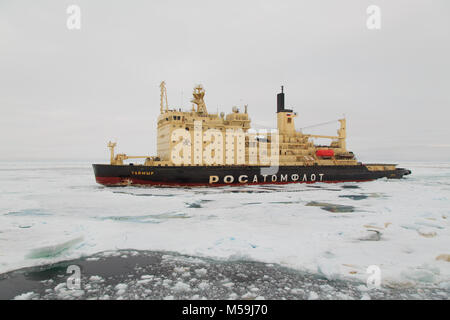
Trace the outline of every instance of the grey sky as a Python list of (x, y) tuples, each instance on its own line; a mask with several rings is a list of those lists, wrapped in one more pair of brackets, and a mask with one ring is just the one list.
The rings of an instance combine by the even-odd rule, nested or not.
[[(450, 90), (450, 2), (446, 0), (401, 1), (397, 0), (311, 1), (114, 1), (98, 0), (44, 1), (0, 0), (0, 159), (108, 159), (106, 141), (117, 138), (119, 151), (134, 155), (154, 154), (156, 150), (156, 118), (159, 112), (159, 81), (166, 80), (170, 105), (189, 109), (192, 87), (199, 82), (205, 86), (207, 106), (210, 112), (222, 111), (230, 112), (232, 106), (248, 104), (251, 120), (257, 126), (275, 127), (276, 94), (281, 84), (285, 86), (287, 106), (298, 112), (297, 128), (336, 119), (345, 113), (348, 125), (348, 146), (363, 161), (421, 160), (450, 161), (449, 94)], [(81, 6), (81, 31), (69, 31), (66, 27), (66, 9), (71, 3)], [(372, 4), (379, 5), (382, 15), (381, 31), (366, 29), (366, 8)], [(338, 123), (313, 132), (335, 133)]]

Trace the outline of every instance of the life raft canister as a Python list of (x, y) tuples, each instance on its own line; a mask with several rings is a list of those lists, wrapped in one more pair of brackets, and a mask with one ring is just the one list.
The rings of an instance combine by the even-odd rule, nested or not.
[(316, 155), (319, 157), (330, 157), (334, 156), (334, 150), (330, 149), (320, 149), (316, 151)]

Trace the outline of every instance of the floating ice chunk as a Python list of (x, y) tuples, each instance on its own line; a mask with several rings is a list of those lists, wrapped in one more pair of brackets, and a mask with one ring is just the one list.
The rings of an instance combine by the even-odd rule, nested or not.
[(368, 293), (364, 293), (361, 298), (361, 300), (371, 300), (371, 298), (369, 294)]
[(151, 279), (146, 279), (142, 280), (138, 280), (137, 283), (139, 285), (147, 284), (147, 283), (151, 282)]
[(186, 203), (186, 206), (189, 208), (202, 208), (201, 204), (197, 202), (192, 202), (194, 203)]
[(228, 282), (221, 284), (225, 287), (230, 288), (234, 286), (234, 283), (232, 282)]
[(387, 279), (383, 279), (383, 287), (385, 287), (395, 289), (407, 289), (412, 288), (416, 286), (416, 283), (412, 281), (408, 280), (397, 280), (393, 278), (389, 278)]
[(100, 257), (90, 257), (85, 260), (87, 261), (99, 261), (100, 259)]
[(309, 293), (308, 300), (317, 300), (319, 297), (317, 293), (313, 291), (312, 291)]
[(203, 268), (199, 269), (196, 269), (195, 272), (197, 275), (201, 277), (201, 276), (205, 276), (207, 273), (207, 269)]
[(205, 264), (207, 263), (203, 260), (199, 258), (193, 257), (178, 256), (168, 255), (163, 255), (162, 258), (163, 262), (177, 262), (193, 264)]
[(366, 286), (368, 285), (361, 285), (357, 286), (357, 289), (363, 292), (367, 291), (370, 289)]
[(38, 298), (40, 296), (36, 293), (32, 292), (28, 292), (19, 295), (15, 297), (14, 296), (14, 300), (30, 300), (34, 298)]
[(376, 230), (368, 229), (363, 234), (359, 239), (359, 240), (364, 241), (379, 241), (381, 238), (382, 233), (380, 231)]
[(345, 213), (354, 212), (355, 208), (354, 206), (335, 204), (329, 203), (312, 201), (308, 203), (307, 202), (306, 206), (312, 206), (319, 207), (324, 210), (327, 211), (335, 213)]
[(162, 283), (163, 286), (165, 287), (169, 287), (173, 281), (169, 279), (164, 279)]
[(410, 224), (402, 224), (401, 227), (405, 229), (412, 230), (418, 230), (420, 227), (416, 225)]
[(70, 290), (69, 293), (70, 298), (79, 298), (85, 294), (84, 290)]
[(199, 289), (204, 290), (208, 289), (210, 285), (209, 284), (207, 281), (203, 281), (199, 283), (198, 286)]
[(437, 233), (429, 228), (419, 228), (417, 231), (419, 234), (420, 235), (427, 238), (431, 238), (436, 236), (437, 234)]
[(78, 244), (83, 241), (83, 237), (79, 237), (56, 245), (46, 246), (38, 248), (32, 249), (26, 257), (31, 259), (48, 258), (54, 257), (59, 255), (64, 252), (72, 248)]
[(292, 290), (291, 288), (291, 293), (294, 294), (299, 294), (304, 293), (304, 290), (299, 288), (293, 288)]
[(368, 229), (384, 230), (385, 228), (385, 227), (376, 223), (369, 223), (371, 224), (366, 224), (362, 226)]
[(436, 275), (430, 270), (420, 269), (408, 272), (404, 272), (403, 275), (407, 278), (413, 280), (417, 282), (425, 282), (429, 283), (434, 281)]
[(188, 267), (174, 267), (174, 271), (177, 273), (184, 273), (188, 271), (189, 271), (190, 268)]
[(430, 227), (440, 229), (444, 229), (444, 227), (436, 223), (431, 222), (427, 221), (417, 221), (419, 222), (414, 222), (418, 225)]
[(41, 283), (47, 284), (51, 284), (55, 281), (52, 279), (45, 279), (47, 280), (42, 280)]
[(128, 287), (128, 285), (124, 283), (120, 283), (115, 286), (115, 290), (126, 290)]
[(350, 296), (341, 292), (337, 292), (335, 296), (335, 298), (345, 300), (352, 300), (354, 299)]
[(237, 299), (238, 295), (234, 292), (233, 292), (229, 295), (229, 299), (233, 300)]
[(118, 296), (122, 296), (126, 291), (128, 287), (128, 285), (124, 283), (120, 283), (115, 286), (116, 293)]
[(66, 283), (61, 283), (56, 286), (55, 286), (54, 290), (56, 293), (59, 299), (68, 299), (79, 298), (84, 295), (84, 290), (80, 290), (70, 289), (67, 288)]
[(191, 291), (190, 285), (186, 283), (180, 281), (175, 284), (172, 289), (177, 292)]
[(66, 287), (66, 283), (64, 282), (62, 283), (61, 283), (56, 286), (55, 285), (54, 291), (59, 291), (64, 288)]
[(242, 296), (242, 299), (253, 299), (257, 296), (255, 294), (251, 292), (248, 292)]
[(89, 279), (89, 281), (94, 282), (104, 282), (104, 279), (100, 276), (94, 276), (96, 275), (92, 276)]
[(318, 273), (324, 276), (329, 280), (331, 280), (336, 279), (340, 277), (341, 273), (340, 265), (337, 264), (330, 261), (319, 261), (318, 264), (317, 269)]

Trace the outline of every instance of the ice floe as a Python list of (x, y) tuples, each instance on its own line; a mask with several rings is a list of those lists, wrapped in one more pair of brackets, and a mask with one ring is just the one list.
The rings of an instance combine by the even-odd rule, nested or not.
[(185, 254), (192, 257), (167, 256), (162, 263), (173, 263), (175, 259), (186, 259), (199, 265), (189, 270), (173, 270), (181, 280), (188, 279), (189, 274), (200, 279), (209, 275), (196, 272), (206, 263), (202, 257), (224, 261), (251, 260), (277, 264), (298, 270), (316, 273), (334, 279), (345, 279), (365, 283), (368, 277), (367, 268), (372, 265), (380, 267), (383, 286), (397, 286), (449, 283), (450, 279), (449, 245), (450, 241), (450, 164), (410, 163), (406, 165), (414, 173), (405, 179), (355, 183), (271, 186), (250, 186), (210, 188), (142, 188), (136, 187), (106, 188), (96, 184), (89, 163), (13, 163), (1, 162), (0, 167), (0, 274), (23, 267), (53, 263), (106, 251), (113, 257), (118, 249), (160, 250)]

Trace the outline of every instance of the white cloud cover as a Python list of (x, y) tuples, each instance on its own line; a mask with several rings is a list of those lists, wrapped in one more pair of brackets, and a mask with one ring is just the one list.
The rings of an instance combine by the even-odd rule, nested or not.
[[(166, 80), (168, 87), (169, 104), (188, 108), (192, 86), (201, 82), (206, 88), (206, 102), (210, 111), (230, 111), (233, 105), (248, 104), (251, 118), (255, 125), (275, 126), (275, 95), (282, 84), (286, 87), (287, 105), (299, 113), (297, 126), (301, 127), (338, 118), (345, 113), (348, 119), (348, 145), (363, 161), (398, 160), (450, 160), (450, 151), (444, 147), (437, 150), (431, 145), (445, 145), (450, 134), (448, 118), (450, 68), (448, 63), (450, 27), (448, 1), (376, 1), (382, 11), (382, 27), (378, 32), (366, 29), (366, 9), (373, 1), (201, 1), (21, 1), (4, 0), (0, 4), (0, 159), (108, 159), (106, 141), (117, 138), (119, 150), (132, 154), (151, 154), (156, 152), (156, 118), (159, 111), (159, 81)], [(82, 28), (79, 32), (66, 29), (66, 7), (75, 3), (81, 7)]]

